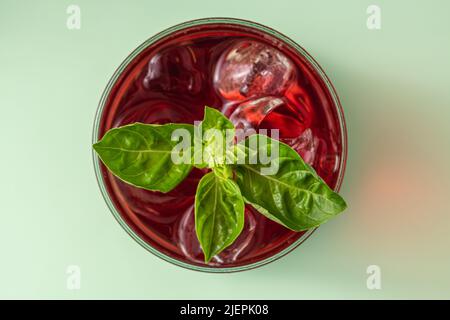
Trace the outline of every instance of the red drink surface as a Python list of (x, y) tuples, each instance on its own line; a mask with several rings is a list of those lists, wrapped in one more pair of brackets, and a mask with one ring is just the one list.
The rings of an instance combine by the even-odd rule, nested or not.
[[(107, 99), (100, 118), (99, 139), (111, 128), (136, 122), (149, 123), (193, 123), (202, 120), (205, 105), (217, 108), (230, 118), (241, 118), (255, 128), (280, 129), (280, 139), (294, 148), (333, 189), (338, 182), (343, 154), (341, 129), (338, 112), (328, 88), (306, 59), (285, 43), (256, 29), (230, 24), (210, 24), (183, 29), (163, 38), (146, 48), (129, 63), (113, 86)], [(169, 193), (152, 192), (128, 185), (112, 175), (102, 163), (101, 169), (107, 191), (118, 212), (135, 233), (153, 247), (168, 256), (193, 265), (204, 266), (203, 255), (195, 233), (193, 204), (197, 185), (205, 170), (194, 169), (186, 180)], [(221, 81), (216, 68), (222, 56), (234, 46), (240, 47), (246, 40), (268, 49), (268, 55), (261, 58), (270, 62), (276, 52), (287, 58), (293, 69), (286, 86), (281, 92), (276, 92), (280, 87), (267, 85), (264, 78), (256, 78), (252, 75), (250, 87), (236, 91), (231, 90), (224, 94), (214, 82)], [(287, 248), (302, 236), (304, 232), (294, 232), (266, 218), (247, 204), (245, 212), (245, 224), (243, 232), (233, 244), (210, 262), (208, 266), (225, 267), (236, 267), (258, 262), (274, 255)], [(278, 106), (268, 113), (245, 105), (263, 96), (272, 96)], [(234, 112), (242, 104), (240, 113)], [(261, 91), (268, 90), (271, 95)]]

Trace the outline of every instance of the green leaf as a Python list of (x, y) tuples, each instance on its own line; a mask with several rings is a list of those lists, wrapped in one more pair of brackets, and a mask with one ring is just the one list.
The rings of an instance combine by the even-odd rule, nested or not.
[(199, 168), (222, 166), (227, 163), (231, 163), (234, 155), (232, 149), (235, 132), (234, 126), (231, 121), (226, 118), (221, 112), (213, 108), (205, 106), (204, 118), (198, 127), (195, 128), (195, 138), (194, 140), (196, 144), (194, 154), (194, 165)]
[[(239, 150), (245, 150), (246, 158), (245, 164), (236, 166), (237, 182), (246, 202), (250, 204), (267, 217), (295, 231), (300, 231), (316, 227), (343, 211), (346, 207), (345, 201), (324, 182), (309, 165), (304, 162), (297, 152), (287, 145), (262, 135), (252, 135), (239, 145)], [(269, 164), (262, 164), (259, 158), (262, 154), (272, 155), (276, 153), (278, 147), (278, 155), (273, 157), (272, 166), (279, 169), (271, 174), (262, 174), (261, 169), (268, 171)], [(251, 155), (259, 154), (255, 164), (249, 164)]]
[(201, 123), (202, 129), (204, 132), (210, 129), (216, 129), (220, 130), (224, 134), (227, 129), (232, 130), (233, 134), (235, 129), (233, 123), (224, 115), (216, 109), (206, 106), (205, 107), (204, 114), (204, 118)]
[[(193, 131), (193, 126), (188, 124), (175, 124), (155, 125), (137, 123), (112, 129), (107, 132), (100, 141), (93, 145), (94, 150), (97, 152), (101, 160), (112, 173), (124, 181), (135, 186), (149, 190), (167, 192), (176, 187), (188, 174), (192, 168), (190, 155), (184, 152), (190, 153), (192, 147)], [(172, 141), (172, 133), (178, 129), (184, 129), (189, 135), (185, 137), (191, 141), (185, 141), (189, 147), (189, 150), (182, 149), (178, 151), (179, 156), (187, 155), (188, 161), (178, 164), (172, 160), (172, 156), (176, 151), (174, 151), (175, 146), (179, 145), (179, 141)]]
[(200, 180), (195, 198), (195, 221), (196, 233), (204, 253), (206, 263), (210, 261), (212, 257), (216, 255), (233, 243), (242, 231), (244, 223), (244, 202), (238, 186), (233, 180), (224, 178), (211, 171)]

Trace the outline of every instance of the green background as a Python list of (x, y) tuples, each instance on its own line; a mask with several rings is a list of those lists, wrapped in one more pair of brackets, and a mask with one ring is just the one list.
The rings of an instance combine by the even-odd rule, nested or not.
[[(234, 1), (80, 1), (10, 1), (0, 0), (0, 106), (1, 110), (0, 257), (0, 298), (265, 298), (269, 299), (296, 298), (450, 298), (450, 166), (450, 100), (449, 79), (450, 65), (449, 18), (450, 3), (443, 1), (378, 1), (382, 15), (381, 30), (368, 30), (366, 9), (373, 1)], [(307, 49), (319, 62), (332, 80), (341, 98), (348, 126), (349, 152), (346, 174), (342, 191), (350, 206), (345, 214), (321, 227), (307, 242), (283, 259), (258, 269), (236, 274), (206, 274), (182, 269), (163, 261), (144, 250), (127, 235), (113, 218), (101, 196), (94, 174), (91, 156), (91, 132), (95, 111), (103, 90), (115, 69), (131, 51), (149, 37), (165, 28), (190, 19), (212, 16), (226, 16), (253, 20), (274, 28), (287, 35)], [(381, 267), (382, 290), (368, 290), (366, 286), (366, 267), (373, 264)], [(81, 290), (66, 289), (67, 265), (79, 265), (81, 269)], [(70, 3), (81, 7), (81, 30), (68, 30), (66, 8)]]

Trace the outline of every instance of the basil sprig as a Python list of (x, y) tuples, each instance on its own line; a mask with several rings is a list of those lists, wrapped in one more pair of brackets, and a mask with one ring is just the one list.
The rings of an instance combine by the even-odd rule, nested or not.
[[(289, 146), (263, 135), (254, 134), (234, 146), (234, 125), (216, 109), (205, 107), (204, 119), (199, 126), (184, 124), (170, 124), (160, 125), (136, 123), (109, 130), (93, 147), (106, 167), (116, 176), (129, 184), (152, 191), (169, 192), (185, 179), (193, 167), (212, 169), (199, 182), (195, 198), (195, 224), (197, 237), (202, 248), (206, 263), (233, 243), (242, 231), (244, 223), (244, 202), (251, 205), (268, 218), (294, 231), (300, 231), (319, 226), (347, 208), (344, 199), (332, 190), (302, 158)], [(271, 162), (266, 161), (269, 155)]]

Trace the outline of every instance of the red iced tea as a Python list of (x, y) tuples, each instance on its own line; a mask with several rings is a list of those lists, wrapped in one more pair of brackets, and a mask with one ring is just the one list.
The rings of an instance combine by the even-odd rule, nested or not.
[[(237, 128), (250, 129), (280, 129), (280, 140), (290, 145), (303, 157), (333, 189), (338, 184), (343, 168), (343, 135), (338, 108), (327, 85), (308, 61), (293, 48), (275, 37), (254, 28), (241, 25), (216, 23), (184, 28), (160, 39), (141, 51), (126, 67), (113, 85), (107, 98), (100, 118), (99, 139), (111, 128), (136, 122), (151, 123), (193, 123), (202, 120), (205, 105), (217, 108), (232, 120)], [(101, 164), (103, 179), (109, 196), (123, 219), (140, 238), (165, 255), (192, 265), (204, 266), (202, 251), (196, 237), (194, 222), (194, 198), (198, 181), (207, 170), (194, 169), (185, 181), (172, 191), (166, 194), (139, 189), (120, 181)], [(233, 244), (207, 264), (214, 267), (236, 267), (256, 263), (273, 256), (287, 248), (302, 236), (303, 232), (294, 232), (266, 218), (248, 205), (245, 211), (245, 224), (243, 232)]]

